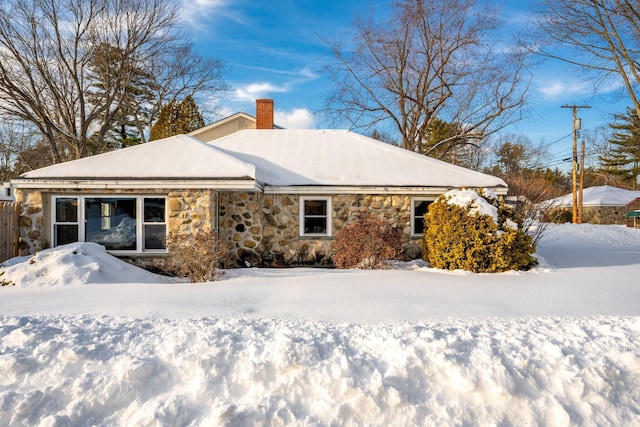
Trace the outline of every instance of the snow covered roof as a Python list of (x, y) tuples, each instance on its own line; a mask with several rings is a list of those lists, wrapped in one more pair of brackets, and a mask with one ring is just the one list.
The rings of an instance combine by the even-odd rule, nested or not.
[(305, 186), (319, 189), (329, 186), (338, 191), (338, 187), (349, 189), (367, 187), (371, 189), (394, 187), (412, 187), (420, 190), (468, 187), (488, 188), (500, 194), (505, 193), (507, 186), (502, 179), (470, 170), (415, 153), (345, 130), (264, 130), (246, 129), (207, 143), (188, 135), (180, 135), (115, 151), (34, 170), (13, 181), (15, 186), (56, 186), (63, 182), (79, 188), (104, 188), (105, 183), (114, 188), (132, 188), (144, 182), (176, 188), (187, 180), (191, 186), (195, 180), (210, 187), (236, 189), (256, 189), (266, 186), (287, 191), (286, 187)]
[[(596, 186), (583, 189), (583, 206), (589, 206), (593, 207), (600, 206), (624, 206), (636, 198), (640, 196), (640, 191), (635, 191), (627, 190), (611, 186)], [(543, 204), (557, 207), (573, 207), (573, 197), (571, 193), (560, 197), (548, 200)]]
[(446, 187), (451, 188), (466, 187), (508, 187), (502, 179), (470, 170), (415, 153), (345, 130), (303, 130), (299, 129), (261, 130), (247, 129), (208, 143), (213, 146), (256, 167), (256, 178), (263, 184), (273, 186), (339, 186)]
[(250, 164), (229, 155), (193, 137), (185, 135), (177, 135), (171, 137), (102, 154), (46, 167), (25, 173), (20, 177), (30, 179), (90, 179), (95, 180), (106, 179), (110, 180), (151, 179), (255, 179), (255, 167)]

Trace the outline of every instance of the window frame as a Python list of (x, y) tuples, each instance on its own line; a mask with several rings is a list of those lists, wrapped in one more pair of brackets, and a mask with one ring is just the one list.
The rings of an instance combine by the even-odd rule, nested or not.
[[(166, 239), (168, 232), (168, 196), (151, 194), (146, 195), (132, 194), (97, 194), (75, 195), (56, 194), (52, 196), (51, 205), (51, 226), (50, 230), (52, 238), (53, 246), (58, 246), (56, 236), (56, 225), (64, 224), (68, 225), (77, 224), (78, 232), (77, 242), (85, 242), (86, 226), (86, 222), (85, 199), (117, 199), (121, 198), (130, 199), (135, 199), (136, 223), (136, 249), (118, 250), (108, 250), (109, 253), (125, 255), (156, 254), (167, 254)], [(77, 202), (77, 223), (61, 222), (56, 221), (56, 208), (58, 199), (75, 199)], [(165, 249), (149, 249), (145, 248), (145, 225), (164, 225), (165, 229)], [(164, 199), (164, 222), (144, 222), (144, 205), (145, 199)]]
[[(299, 202), (299, 233), (300, 237), (332, 237), (332, 200), (331, 196), (301, 196)], [(305, 233), (305, 222), (306, 218), (326, 218), (326, 233)], [(322, 201), (326, 203), (326, 214), (323, 216), (315, 215), (311, 216), (305, 215), (305, 201)]]
[[(76, 230), (77, 236), (76, 241), (79, 239), (81, 231), (81, 219), (79, 215), (78, 207), (80, 202), (79, 197), (74, 195), (64, 195), (60, 196), (54, 197), (53, 202), (51, 208), (51, 240), (53, 243), (53, 247), (58, 246), (57, 239), (58, 235), (56, 231), (58, 225), (76, 226)], [(57, 208), (57, 199), (71, 199), (75, 200), (76, 204), (76, 221), (58, 221)]]
[(433, 197), (411, 197), (411, 218), (410, 220), (411, 234), (410, 234), (412, 238), (422, 237), (424, 233), (424, 227), (422, 232), (416, 232), (415, 226), (416, 222), (416, 203), (421, 202), (429, 202), (429, 204), (433, 203), (436, 199)]

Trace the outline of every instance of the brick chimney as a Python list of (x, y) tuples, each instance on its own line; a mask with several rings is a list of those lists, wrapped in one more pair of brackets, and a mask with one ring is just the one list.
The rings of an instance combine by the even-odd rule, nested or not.
[(256, 99), (256, 129), (273, 129), (274, 123), (274, 101), (271, 99)]

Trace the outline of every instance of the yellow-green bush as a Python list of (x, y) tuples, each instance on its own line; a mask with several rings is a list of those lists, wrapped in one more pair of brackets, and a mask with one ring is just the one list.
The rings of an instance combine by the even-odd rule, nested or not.
[(451, 270), (460, 269), (476, 272), (498, 272), (529, 269), (537, 263), (532, 254), (536, 251), (531, 237), (522, 230), (522, 221), (512, 209), (490, 195), (479, 193), (483, 200), (496, 208), (498, 219), (491, 215), (483, 214), (472, 201), (466, 206), (449, 203), (451, 197), (450, 192), (440, 197), (430, 205), (429, 210), (425, 217), (425, 229), (422, 243), (423, 257), (432, 267)]

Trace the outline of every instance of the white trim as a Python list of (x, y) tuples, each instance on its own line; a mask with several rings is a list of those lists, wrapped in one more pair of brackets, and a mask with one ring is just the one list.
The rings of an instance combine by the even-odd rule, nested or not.
[[(296, 194), (305, 195), (338, 194), (382, 194), (405, 195), (421, 195), (427, 197), (431, 196), (436, 197), (450, 190), (457, 189), (459, 187), (389, 187), (347, 186), (272, 186), (264, 184), (264, 194)], [(499, 187), (481, 187), (492, 191), (497, 195), (507, 195), (507, 187)]]
[[(167, 254), (167, 249), (144, 249), (144, 225), (165, 225), (165, 234), (168, 234), (168, 197), (164, 195), (147, 194), (143, 195), (139, 194), (85, 194), (81, 195), (73, 194), (55, 194), (51, 196), (51, 226), (50, 224), (51, 240), (57, 246), (55, 228), (55, 224), (62, 224), (77, 225), (78, 229), (77, 242), (85, 242), (85, 235), (86, 231), (85, 224), (86, 219), (85, 202), (86, 198), (129, 199), (134, 199), (136, 212), (136, 250), (108, 250), (109, 253), (120, 255)], [(76, 199), (78, 204), (77, 209), (77, 223), (60, 223), (56, 222), (56, 203), (57, 199)], [(164, 222), (144, 222), (144, 200), (150, 198), (165, 199), (165, 218)]]
[(411, 210), (410, 229), (410, 237), (420, 237), (423, 235), (420, 233), (416, 233), (414, 228), (416, 216), (415, 215), (415, 202), (420, 202), (424, 201), (431, 202), (435, 201), (436, 197), (412, 197), (411, 199), (410, 212)]
[[(299, 237), (332, 237), (332, 211), (332, 201), (331, 196), (326, 196), (318, 197), (315, 196), (311, 197), (300, 197), (299, 202)], [(304, 229), (305, 223), (304, 205), (305, 201), (326, 201), (326, 233), (305, 233)]]
[(68, 180), (40, 179), (14, 179), (12, 182), (12, 188), (61, 189), (73, 189), (82, 190), (89, 189), (93, 190), (98, 189), (133, 189), (137, 190), (156, 189), (211, 189), (245, 191), (262, 191), (262, 186), (257, 182), (251, 179), (243, 180), (182, 180), (178, 179), (172, 180), (137, 180), (133, 179), (95, 180), (88, 179)]

